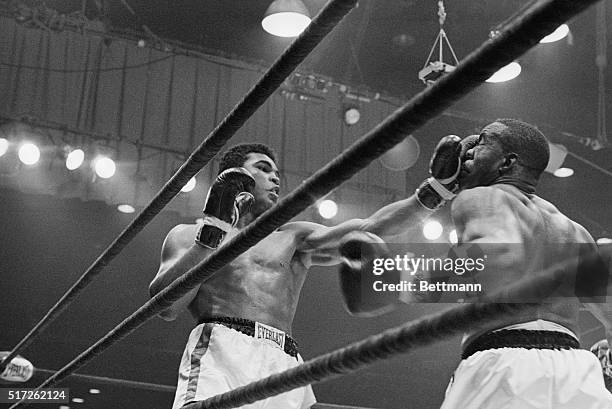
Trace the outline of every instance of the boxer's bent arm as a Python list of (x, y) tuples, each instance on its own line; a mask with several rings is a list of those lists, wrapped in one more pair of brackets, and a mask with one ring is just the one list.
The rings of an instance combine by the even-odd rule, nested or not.
[[(189, 225), (179, 225), (172, 229), (168, 234), (162, 247), (161, 261), (159, 270), (156, 276), (150, 284), (149, 288), (150, 296), (154, 296), (210, 254), (213, 250), (200, 246), (194, 243), (194, 234), (195, 230), (191, 229)], [(199, 287), (191, 290), (184, 296), (178, 300), (170, 307), (159, 314), (160, 317), (168, 321), (174, 320), (193, 300), (197, 294)]]
[(404, 233), (410, 228), (419, 223), (434, 211), (425, 208), (417, 201), (415, 194), (408, 198), (386, 205), (365, 219), (350, 219), (335, 226), (329, 227), (311, 223), (314, 227), (310, 228), (304, 236), (298, 243), (298, 251), (309, 253), (312, 264), (321, 265), (335, 265), (341, 261), (338, 254), (338, 245), (343, 236), (352, 231), (359, 230), (375, 234), (383, 238), (389, 238)]

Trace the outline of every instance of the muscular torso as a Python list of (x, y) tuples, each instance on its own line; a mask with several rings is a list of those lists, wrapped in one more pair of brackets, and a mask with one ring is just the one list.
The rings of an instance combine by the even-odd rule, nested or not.
[[(299, 253), (296, 252), (297, 235), (294, 230), (282, 228), (270, 235), (215, 273), (215, 275), (201, 285), (196, 296), (188, 308), (197, 321), (216, 316), (240, 317), (267, 324), (289, 333), (296, 309), (300, 291), (305, 279), (307, 270)], [(198, 228), (195, 224), (186, 235), (192, 234), (191, 244)], [(227, 240), (239, 231), (235, 230), (228, 235)]]
[[(521, 279), (542, 271), (566, 259), (570, 264), (578, 261), (578, 247), (572, 243), (591, 243), (592, 239), (585, 229), (562, 214), (551, 204), (535, 195), (524, 193), (512, 186), (504, 184), (497, 184), (483, 189), (480, 206), (497, 218), (493, 218), (481, 229), (498, 229), (490, 234), (494, 241), (508, 246), (511, 254), (517, 254), (511, 261), (511, 269), (504, 269), (503, 277), (482, 275), (479, 279), (487, 293), (502, 289)], [(472, 331), (469, 338), (487, 331), (509, 325), (540, 319), (556, 322), (576, 332), (579, 303), (575, 296), (573, 284), (568, 284), (561, 290), (560, 296), (555, 303), (545, 303), (535, 311), (528, 311), (504, 318), (502, 322), (479, 327)], [(488, 204), (487, 188), (498, 190)]]

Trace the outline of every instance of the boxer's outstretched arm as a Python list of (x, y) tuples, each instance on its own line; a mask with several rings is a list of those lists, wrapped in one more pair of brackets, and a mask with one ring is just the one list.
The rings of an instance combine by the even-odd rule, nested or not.
[(431, 210), (427, 209), (420, 204), (414, 194), (408, 198), (392, 203), (383, 207), (366, 219), (351, 219), (334, 226), (329, 227), (313, 223), (301, 222), (289, 223), (287, 227), (297, 226), (305, 231), (298, 243), (297, 251), (310, 255), (310, 264), (319, 265), (335, 265), (341, 261), (338, 251), (339, 243), (345, 235), (354, 231), (362, 231), (372, 233), (384, 238), (389, 238), (404, 233), (416, 224), (421, 223), (423, 219), (432, 214)]
[(414, 194), (405, 199), (386, 205), (366, 219), (354, 219), (329, 228), (321, 226), (312, 229), (309, 234), (305, 235), (298, 250), (309, 252), (313, 255), (313, 263), (337, 264), (340, 260), (337, 254), (338, 245), (343, 236), (355, 230), (372, 233), (383, 238), (395, 236), (406, 232), (454, 197), (456, 192), (459, 188), (457, 179), (460, 173), (462, 163), (468, 151), (477, 143), (478, 139), (476, 135), (469, 136), (462, 140), (458, 136), (449, 135), (442, 138), (435, 149), (430, 162), (430, 176), (419, 187)]

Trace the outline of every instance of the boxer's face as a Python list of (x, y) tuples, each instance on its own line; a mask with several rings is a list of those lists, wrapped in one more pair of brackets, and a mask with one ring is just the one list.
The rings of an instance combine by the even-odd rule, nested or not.
[(499, 169), (505, 161), (505, 157), (502, 146), (499, 140), (500, 135), (507, 127), (501, 123), (495, 122), (484, 127), (479, 136), (478, 144), (466, 152), (459, 179), (460, 186), (464, 189), (479, 186), (486, 186), (492, 184), (499, 176)]
[(255, 198), (252, 208), (252, 212), (257, 216), (273, 206), (278, 201), (280, 192), (280, 175), (277, 167), (273, 160), (265, 154), (252, 152), (247, 154), (247, 158), (243, 166), (251, 173), (256, 182), (253, 194)]

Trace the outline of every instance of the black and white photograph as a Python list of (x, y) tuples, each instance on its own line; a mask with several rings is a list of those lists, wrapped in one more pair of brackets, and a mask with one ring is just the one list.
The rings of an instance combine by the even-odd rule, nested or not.
[(0, 0), (0, 409), (568, 409), (612, 409), (612, 137), (607, 131), (612, 105), (612, 0)]

